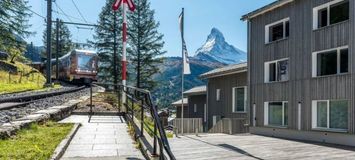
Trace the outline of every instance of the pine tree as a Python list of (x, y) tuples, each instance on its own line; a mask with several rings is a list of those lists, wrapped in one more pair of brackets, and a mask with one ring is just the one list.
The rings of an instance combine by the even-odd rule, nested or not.
[(166, 53), (162, 51), (164, 44), (162, 39), (163, 35), (158, 32), (159, 23), (156, 22), (154, 18), (154, 11), (150, 7), (150, 2), (147, 0), (135, 0), (136, 10), (132, 13), (128, 14), (128, 43), (130, 48), (128, 51), (130, 55), (131, 66), (134, 71), (137, 71), (131, 76), (136, 78), (135, 79), (137, 87), (148, 89), (153, 89), (157, 84), (153, 79), (153, 75), (159, 72), (158, 64), (162, 63), (162, 59), (158, 57)]
[[(94, 37), (95, 41), (93, 43), (98, 52), (99, 58), (100, 56), (99, 77), (100, 81), (107, 83), (113, 83), (117, 84), (121, 78), (121, 70), (119, 70), (120, 63), (122, 51), (122, 35), (121, 31), (122, 25), (122, 16), (120, 15), (121, 11), (113, 12), (111, 7), (115, 0), (106, 0), (106, 4), (103, 8), (99, 16), (98, 27), (95, 28), (95, 33)], [(115, 55), (115, 48), (117, 49)]]
[(0, 0), (0, 50), (8, 52), (10, 54), (12, 63), (17, 57), (23, 58), (23, 54), (26, 47), (26, 43), (22, 40), (31, 34), (27, 29), (31, 26), (28, 23), (28, 19), (31, 15), (29, 11), (28, 1), (24, 0), (19, 0), (15, 1), (11, 0)]
[[(74, 45), (71, 39), (71, 35), (70, 31), (67, 26), (63, 23), (59, 23), (59, 57), (60, 57), (66, 54), (74, 48)], [(51, 46), (53, 58), (55, 58), (56, 52), (56, 32), (57, 26), (54, 22), (54, 27), (52, 28), (51, 35)], [(45, 29), (43, 33), (43, 40), (44, 46), (47, 46), (47, 30)], [(44, 53), (43, 51), (42, 56), (45, 57), (47, 56), (45, 52)]]

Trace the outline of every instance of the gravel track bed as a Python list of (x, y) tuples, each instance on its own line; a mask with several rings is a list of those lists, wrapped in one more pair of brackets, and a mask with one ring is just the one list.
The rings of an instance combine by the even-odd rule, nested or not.
[(35, 94), (43, 93), (47, 93), (59, 91), (63, 91), (72, 89), (78, 87), (76, 86), (63, 86), (60, 88), (53, 88), (41, 91), (28, 91), (16, 93), (10, 94), (0, 94), (0, 99), (12, 97), (16, 97), (28, 95)]
[(13, 120), (17, 119), (34, 112), (51, 107), (61, 105), (70, 100), (79, 98), (83, 96), (89, 96), (90, 92), (90, 88), (85, 88), (85, 89), (75, 92), (52, 97), (46, 98), (39, 100), (34, 103), (29, 104), (23, 107), (10, 109), (11, 110), (6, 110), (0, 111), (0, 127), (3, 123), (7, 123)]

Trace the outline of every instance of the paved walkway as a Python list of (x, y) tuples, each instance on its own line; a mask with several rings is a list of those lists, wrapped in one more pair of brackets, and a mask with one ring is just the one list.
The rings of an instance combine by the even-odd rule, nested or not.
[(74, 137), (65, 153), (62, 158), (62, 160), (85, 159), (105, 159), (103, 160), (112, 159), (144, 159), (140, 151), (136, 149), (134, 143), (132, 139), (129, 135), (127, 131), (127, 126), (124, 119), (119, 116), (93, 116), (90, 123), (88, 123), (88, 116), (73, 115), (61, 121), (61, 123), (81, 123), (82, 125)]
[(291, 159), (304, 160), (321, 160), (325, 159), (330, 160), (355, 160), (355, 148), (334, 146), (325, 146), (321, 144), (315, 144), (293, 141), (275, 138), (253, 135), (247, 134), (237, 135), (215, 134), (205, 134), (198, 137), (193, 135), (189, 136), (183, 136), (180, 138), (169, 139), (170, 145), (174, 154), (178, 160), (184, 160), (188, 159), (199, 160), (215, 159), (232, 160), (287, 160)]

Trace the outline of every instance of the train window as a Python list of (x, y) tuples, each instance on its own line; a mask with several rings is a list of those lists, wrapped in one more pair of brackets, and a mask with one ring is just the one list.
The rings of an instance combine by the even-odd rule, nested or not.
[(78, 68), (79, 70), (92, 71), (95, 67), (94, 57), (90, 55), (80, 54), (78, 56)]

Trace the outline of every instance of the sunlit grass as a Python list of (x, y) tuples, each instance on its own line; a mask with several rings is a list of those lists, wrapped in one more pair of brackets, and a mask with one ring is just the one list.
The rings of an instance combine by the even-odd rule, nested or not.
[(41, 160), (45, 160), (49, 159), (52, 154), (57, 146), (68, 134), (71, 130), (74, 124), (61, 124), (53, 122), (47, 122), (44, 124), (39, 125), (35, 124), (31, 125), (30, 128), (19, 131), (17, 135), (11, 138), (4, 140), (0, 140), (0, 159), (10, 160), (15, 159), (21, 159), (28, 160), (32, 159)]
[(0, 70), (0, 94), (18, 92), (26, 91), (31, 90), (38, 90), (43, 89), (44, 84), (46, 80), (44, 76), (37, 70), (29, 66), (19, 62), (14, 63), (16, 64), (11, 64), (7, 62), (8, 64), (16, 66), (18, 70), (18, 73), (14, 74), (9, 74), (9, 72), (8, 71)]

